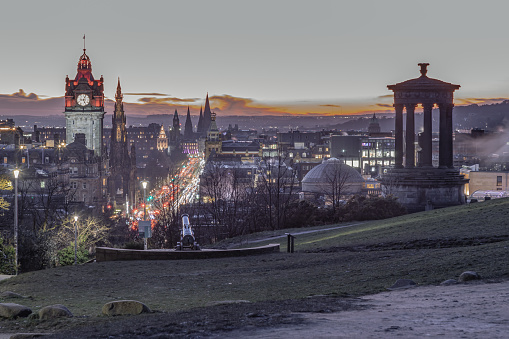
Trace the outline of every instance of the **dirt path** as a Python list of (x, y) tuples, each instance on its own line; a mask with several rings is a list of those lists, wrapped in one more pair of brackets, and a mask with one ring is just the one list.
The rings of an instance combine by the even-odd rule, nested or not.
[[(338, 229), (351, 227), (363, 224), (363, 222), (359, 222), (359, 223), (350, 224), (346, 225), (338, 226), (327, 228), (311, 230), (306, 231), (294, 232), (290, 233), (294, 236), (298, 236), (298, 235), (314, 233)], [(259, 239), (253, 240), (248, 240), (247, 242), (248, 244), (264, 242), (265, 241), (270, 241), (276, 239), (286, 238), (288, 234), (283, 234), (283, 235), (267, 237)], [(241, 243), (237, 243), (231, 244), (227, 247), (229, 248), (234, 248), (247, 243), (245, 242)]]
[(340, 312), (327, 314), (313, 313), (300, 314), (307, 320), (302, 325), (270, 328), (257, 330), (237, 330), (220, 336), (224, 338), (238, 338), (242, 337), (257, 338), (390, 338), (398, 337), (405, 338), (439, 337), (444, 338), (509, 338), (509, 281), (500, 283), (444, 286), (429, 286), (382, 293), (361, 298), (360, 303), (372, 305), (369, 309)]

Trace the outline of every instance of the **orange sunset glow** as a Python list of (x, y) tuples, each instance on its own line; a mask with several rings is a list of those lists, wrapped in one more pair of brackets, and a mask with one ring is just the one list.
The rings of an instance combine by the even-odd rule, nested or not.
[[(336, 103), (322, 103), (313, 101), (297, 102), (279, 102), (263, 103), (253, 99), (236, 97), (229, 95), (209, 95), (211, 109), (222, 116), (253, 116), (276, 115), (357, 115), (373, 113), (393, 113), (392, 100), (392, 95), (388, 95), (369, 100), (348, 101)], [(184, 113), (189, 105), (192, 115), (197, 115), (200, 109), (204, 104), (204, 98), (178, 98), (156, 93), (125, 93), (126, 100), (124, 104), (130, 115), (141, 116), (159, 114), (172, 114), (175, 109)], [(37, 116), (56, 115), (61, 114), (64, 97), (45, 97), (32, 93), (28, 94), (21, 90), (12, 94), (0, 94), (0, 115), (17, 114), (25, 114)], [(509, 98), (460, 98), (455, 98), (457, 106), (476, 104), (481, 105), (499, 103)], [(114, 100), (106, 98), (106, 112), (112, 112)]]

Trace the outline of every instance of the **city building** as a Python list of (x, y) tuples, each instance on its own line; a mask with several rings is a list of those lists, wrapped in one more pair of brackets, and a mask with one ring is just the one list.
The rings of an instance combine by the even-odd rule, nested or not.
[(8, 145), (9, 144), (19, 144), (23, 137), (23, 131), (20, 127), (16, 127), (13, 119), (7, 119), (5, 120), (0, 120), (0, 144)]
[[(221, 152), (222, 143), (220, 138), (220, 134), (215, 121), (216, 115), (215, 113), (211, 113), (211, 122), (210, 127), (207, 134), (207, 138), (205, 142), (205, 152), (204, 156), (206, 161), (212, 154), (220, 154)], [(207, 103), (208, 101), (208, 94), (207, 96)]]
[(83, 53), (79, 59), (77, 69), (77, 73), (74, 79), (70, 79), (66, 76), (65, 97), (65, 111), (64, 111), (66, 122), (66, 144), (72, 143), (75, 139), (75, 135), (80, 133), (85, 135), (86, 147), (94, 151), (96, 155), (101, 156), (103, 153), (103, 121), (105, 112), (104, 109), (104, 81), (102, 75), (99, 80), (95, 80), (92, 74), (92, 68), (90, 59), (86, 53), (85, 47)]
[(129, 146), (127, 137), (126, 118), (123, 106), (123, 97), (121, 89), (120, 80), (118, 80), (117, 88), (115, 98), (115, 106), (112, 118), (112, 128), (110, 136), (109, 167), (108, 189), (109, 201), (114, 206), (127, 203), (126, 201), (132, 203), (136, 202), (136, 183), (136, 149), (134, 143), (129, 154)]

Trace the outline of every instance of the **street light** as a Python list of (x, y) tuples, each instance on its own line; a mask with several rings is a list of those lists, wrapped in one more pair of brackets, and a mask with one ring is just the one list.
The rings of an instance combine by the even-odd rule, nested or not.
[(74, 218), (74, 234), (75, 238), (74, 251), (75, 260), (74, 264), (77, 265), (77, 226), (78, 216), (75, 215)]
[[(142, 185), (144, 192), (144, 219), (142, 220), (146, 221), (146, 216), (147, 212), (146, 205), (146, 190), (148, 183), (147, 181), (143, 181), (142, 184)], [(144, 240), (144, 250), (147, 250), (148, 246), (147, 245), (147, 239), (145, 235)]]
[(20, 171), (20, 170), (16, 168), (13, 172), (14, 173), (15, 181), (15, 187), (14, 208), (14, 233), (15, 253), (15, 270), (16, 276), (18, 273), (18, 178)]

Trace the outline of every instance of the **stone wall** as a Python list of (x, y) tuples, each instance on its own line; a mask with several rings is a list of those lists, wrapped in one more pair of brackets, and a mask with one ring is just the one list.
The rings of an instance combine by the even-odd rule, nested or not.
[(251, 248), (219, 250), (213, 249), (205, 249), (196, 251), (190, 250), (177, 251), (175, 250), (137, 250), (100, 247), (96, 248), (96, 262), (107, 261), (143, 260), (171, 260), (194, 259), (204, 259), (228, 257), (233, 257), (253, 255), (272, 253), (280, 251), (280, 244), (270, 244), (265, 246)]

